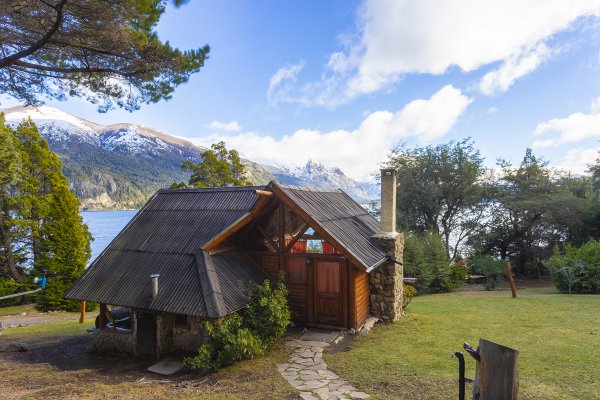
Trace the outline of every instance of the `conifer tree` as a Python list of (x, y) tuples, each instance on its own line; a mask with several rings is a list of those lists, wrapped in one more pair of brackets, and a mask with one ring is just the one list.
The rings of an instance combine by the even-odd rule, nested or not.
[(12, 196), (18, 179), (21, 167), (20, 159), (13, 133), (11, 129), (5, 126), (4, 115), (0, 112), (0, 277), (7, 277), (16, 281), (21, 279), (23, 272), (18, 268), (17, 261), (14, 251), (15, 234), (14, 231), (16, 222), (12, 211), (14, 204)]
[(62, 164), (59, 159), (50, 149), (46, 140), (41, 137), (35, 124), (29, 119), (20, 124), (15, 132), (23, 168), (14, 198), (18, 206), (15, 210), (21, 228), (29, 234), (27, 243), (30, 256), (31, 276), (46, 276), (48, 280), (47, 287), (37, 298), (36, 307), (43, 310), (54, 310), (58, 309), (75, 310), (78, 306), (76, 302), (62, 299), (63, 293), (83, 272), (90, 255), (90, 234), (79, 213), (79, 202), (75, 195), (69, 191), (68, 183), (61, 171)]

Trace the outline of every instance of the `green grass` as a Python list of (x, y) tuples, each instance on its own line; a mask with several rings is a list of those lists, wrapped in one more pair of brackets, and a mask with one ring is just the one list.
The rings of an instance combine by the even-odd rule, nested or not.
[(17, 315), (22, 313), (31, 311), (30, 309), (24, 306), (8, 306), (6, 307), (0, 307), (0, 316), (6, 316)]
[(7, 338), (21, 338), (25, 339), (30, 337), (49, 336), (55, 336), (60, 337), (80, 335), (86, 333), (86, 329), (90, 328), (94, 326), (94, 319), (88, 319), (85, 323), (81, 324), (76, 320), (70, 320), (54, 322), (46, 324), (28, 326), (26, 327), (17, 327), (5, 329), (3, 332), (3, 336)]
[[(325, 357), (330, 368), (362, 390), (372, 394), (374, 399), (447, 399), (457, 397), (458, 360), (449, 358), (451, 352), (461, 350), (464, 340), (475, 346), (481, 337), (519, 350), (520, 399), (600, 399), (600, 380), (597, 375), (600, 362), (600, 296), (586, 295), (561, 295), (552, 288), (520, 290), (518, 298), (512, 299), (508, 291), (494, 292), (477, 291), (421, 296), (414, 298), (407, 311), (409, 315), (393, 325), (377, 325), (368, 336), (357, 338), (351, 351)], [(473, 378), (475, 361), (467, 357), (467, 376)]]

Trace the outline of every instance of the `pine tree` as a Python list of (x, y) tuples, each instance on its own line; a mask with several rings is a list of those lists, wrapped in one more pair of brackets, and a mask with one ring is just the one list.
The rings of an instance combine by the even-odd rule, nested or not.
[(12, 131), (9, 127), (5, 126), (4, 115), (0, 112), (0, 277), (7, 277), (16, 281), (20, 280), (23, 274), (17, 264), (17, 258), (14, 252), (14, 246), (16, 237), (15, 232), (16, 221), (12, 212), (14, 205), (12, 194), (19, 177), (21, 166), (19, 154), (17, 150), (15, 139)]
[[(245, 168), (241, 161), (239, 154), (236, 150), (227, 150), (225, 143), (222, 141), (212, 145), (210, 150), (208, 150), (202, 154), (202, 161), (197, 164), (187, 160), (182, 164), (181, 169), (192, 172), (188, 185), (192, 187), (204, 188), (205, 187), (215, 187), (238, 186), (249, 185), (250, 181), (245, 177)], [(173, 189), (183, 188), (187, 186), (182, 183), (175, 183), (170, 187)]]
[(75, 195), (70, 192), (67, 181), (61, 171), (62, 164), (59, 159), (50, 149), (46, 140), (41, 137), (35, 125), (30, 119), (21, 123), (15, 132), (21, 157), (23, 168), (15, 196), (18, 206), (15, 211), (22, 229), (28, 232), (28, 247), (30, 255), (31, 276), (46, 276), (48, 280), (47, 287), (37, 298), (36, 307), (43, 310), (54, 310), (58, 309), (75, 310), (79, 307), (76, 302), (62, 299), (63, 293), (83, 272), (90, 255), (90, 244), (91, 236), (79, 213), (79, 202)]
[[(46, 97), (63, 99), (65, 95), (82, 97), (98, 105), (100, 111), (105, 111), (117, 105), (131, 111), (139, 108), (141, 104), (147, 104), (170, 99), (174, 90), (202, 68), (209, 52), (208, 46), (182, 51), (159, 39), (155, 28), (166, 7), (168, 0), (114, 0), (109, 2), (97, 0), (11, 0), (0, 2), (0, 91), (27, 103), (36, 104)], [(171, 0), (176, 6), (185, 0)]]

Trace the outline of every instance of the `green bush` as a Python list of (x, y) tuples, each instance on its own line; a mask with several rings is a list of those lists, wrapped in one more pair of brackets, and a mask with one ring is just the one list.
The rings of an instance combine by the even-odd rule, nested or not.
[(600, 241), (592, 240), (585, 243), (579, 248), (574, 247), (568, 244), (563, 253), (556, 247), (553, 255), (545, 264), (551, 272), (552, 279), (558, 290), (564, 293), (595, 294), (600, 294)]
[(451, 291), (456, 285), (451, 276), (450, 262), (444, 245), (440, 235), (426, 233), (421, 235), (410, 234), (405, 237), (403, 262), (404, 266), (404, 276), (417, 278), (415, 285), (416, 289), (420, 292), (426, 293)]
[(278, 282), (272, 289), (270, 281), (266, 280), (263, 284), (256, 286), (250, 296), (250, 301), (247, 307), (241, 311), (242, 318), (244, 322), (244, 326), (259, 336), (264, 345), (269, 346), (278, 338), (284, 335), (291, 322), (291, 314), (287, 304), (287, 289), (282, 281)]
[(409, 284), (404, 284), (403, 289), (403, 309), (406, 309), (410, 303), (413, 297), (417, 295), (417, 291), (414, 286), (408, 285)]
[(209, 340), (209, 344), (203, 344), (199, 349), (198, 356), (184, 358), (184, 363), (187, 368), (205, 373), (244, 359), (250, 359), (263, 354), (270, 345), (278, 338), (284, 335), (290, 323), (291, 318), (286, 298), (287, 290), (281, 281), (272, 289), (270, 281), (266, 280), (263, 284), (258, 285), (254, 288), (249, 297), (249, 303), (246, 308), (237, 313), (232, 314), (220, 320), (204, 322), (203, 327)]
[(191, 357), (185, 357), (183, 361), (185, 367), (191, 370), (198, 371), (202, 373), (206, 373), (212, 371), (214, 367), (212, 360), (212, 347), (207, 344), (203, 344), (199, 347), (197, 356)]
[(504, 274), (504, 261), (500, 259), (496, 259), (489, 255), (484, 255), (480, 254), (474, 256), (469, 259), (469, 264), (475, 273), (483, 274), (486, 279), (485, 289), (490, 291), (495, 290), (496, 285), (499, 277)]

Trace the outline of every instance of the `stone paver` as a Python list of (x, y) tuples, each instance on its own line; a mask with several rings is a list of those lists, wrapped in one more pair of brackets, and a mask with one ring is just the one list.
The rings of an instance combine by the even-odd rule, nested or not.
[(294, 348), (294, 352), (290, 357), (289, 363), (277, 365), (277, 369), (290, 385), (301, 391), (300, 398), (307, 400), (334, 400), (357, 399), (367, 399), (371, 395), (359, 391), (353, 386), (333, 372), (327, 369), (327, 365), (322, 358), (323, 349), (330, 345), (325, 340), (334, 341), (337, 335), (312, 335), (307, 337), (308, 340), (292, 339), (286, 342), (287, 345)]

